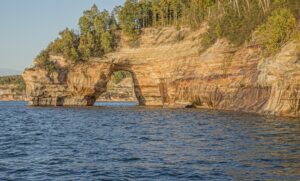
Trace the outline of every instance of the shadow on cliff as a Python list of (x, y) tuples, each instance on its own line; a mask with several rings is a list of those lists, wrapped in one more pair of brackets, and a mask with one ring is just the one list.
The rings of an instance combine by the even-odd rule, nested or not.
[(126, 62), (122, 62), (122, 64), (118, 64), (114, 63), (113, 64), (111, 68), (110, 77), (109, 79), (111, 79), (111, 75), (115, 72), (120, 71), (125, 71), (130, 73), (133, 81), (134, 91), (136, 97), (140, 106), (142, 106), (146, 105), (146, 101), (142, 93), (140, 86), (141, 85), (137, 78), (137, 76), (135, 72), (133, 71), (132, 67), (129, 62), (125, 61)]

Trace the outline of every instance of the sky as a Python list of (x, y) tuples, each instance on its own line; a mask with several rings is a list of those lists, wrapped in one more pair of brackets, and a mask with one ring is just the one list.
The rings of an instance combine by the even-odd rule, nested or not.
[(0, 0), (0, 71), (4, 69), (8, 70), (9, 69), (18, 70), (21, 72), (25, 69), (23, 68), (32, 66), (33, 60), (42, 49), (46, 48), (49, 43), (58, 37), (58, 33), (67, 27), (78, 29), (78, 20), (82, 15), (83, 11), (89, 9), (93, 4), (97, 5), (99, 9), (104, 10), (102, 9), (112, 10), (114, 6), (123, 4), (125, 0)]

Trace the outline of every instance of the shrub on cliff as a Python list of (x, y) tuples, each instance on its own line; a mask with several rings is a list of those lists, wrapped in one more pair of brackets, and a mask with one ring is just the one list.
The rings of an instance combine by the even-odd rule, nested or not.
[(119, 83), (124, 79), (128, 77), (131, 77), (132, 76), (130, 72), (124, 71), (117, 71), (113, 73), (111, 77), (111, 78), (113, 82), (113, 83), (117, 84)]
[(262, 41), (260, 42), (268, 52), (274, 52), (285, 42), (289, 40), (295, 30), (297, 23), (296, 17), (300, 17), (300, 1), (294, 0), (259, 1), (250, 1), (246, 0), (244, 1), (223, 1), (223, 8), (215, 8), (214, 12), (220, 12), (216, 15), (208, 18), (209, 29), (202, 39), (202, 44), (205, 49), (214, 44), (217, 39), (224, 38), (230, 41), (234, 45), (238, 46), (250, 40), (254, 31), (259, 30), (260, 36)]
[(50, 43), (46, 49), (42, 51), (41, 52), (35, 59), (35, 66), (41, 68), (43, 68), (50, 72), (52, 72), (56, 71), (56, 67), (54, 63), (55, 62), (50, 61), (50, 54), (56, 54), (63, 55), (66, 59), (70, 60), (75, 63), (79, 62), (80, 60), (80, 55), (78, 51), (79, 41), (79, 36), (73, 31), (75, 30), (69, 30), (67, 27), (65, 30), (60, 32), (60, 37), (55, 40), (55, 41)]
[(47, 50), (43, 50), (35, 59), (35, 67), (43, 68), (44, 69), (48, 71), (48, 72), (52, 72), (56, 71), (56, 67), (54, 63), (55, 62), (50, 61), (49, 58), (50, 58), (49, 51)]
[(275, 10), (272, 14), (268, 19), (266, 23), (258, 28), (258, 35), (260, 43), (261, 43), (265, 50), (265, 55), (270, 55), (275, 53), (287, 42), (291, 40), (296, 37), (299, 33), (297, 30), (297, 21), (296, 19), (290, 10), (286, 8), (282, 8)]
[(79, 41), (79, 35), (76, 34), (74, 30), (71, 30), (67, 28), (66, 29), (62, 31), (58, 34), (61, 36), (54, 41), (55, 42), (50, 43), (50, 44), (47, 49), (49, 53), (60, 54), (62, 54), (66, 59), (71, 60), (71, 61), (76, 63), (76, 62), (80, 61), (80, 55), (78, 51)]
[(35, 66), (40, 67), (42, 67), (49, 58), (50, 57), (49, 52), (48, 50), (42, 50), (39, 55), (35, 58)]
[(251, 1), (251, 4), (247, 4), (247, 1), (241, 1), (239, 5), (240, 9), (230, 3), (224, 5), (224, 9), (218, 10), (220, 12), (218, 16), (209, 18), (208, 22), (209, 26), (209, 29), (202, 39), (202, 43), (205, 49), (206, 48), (210, 47), (217, 39), (224, 38), (228, 40), (235, 45), (238, 46), (242, 44), (246, 41), (250, 39), (253, 31), (260, 25), (264, 23), (268, 15), (268, 12), (263, 11), (258, 1)]

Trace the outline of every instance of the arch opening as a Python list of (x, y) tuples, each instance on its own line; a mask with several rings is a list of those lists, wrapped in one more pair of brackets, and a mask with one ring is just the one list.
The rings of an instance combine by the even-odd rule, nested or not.
[(109, 80), (106, 86), (106, 91), (98, 96), (96, 99), (94, 106), (99, 106), (120, 107), (130, 107), (139, 105), (139, 102), (136, 93), (134, 77), (134, 75), (132, 72), (123, 70), (116, 70), (111, 73)]

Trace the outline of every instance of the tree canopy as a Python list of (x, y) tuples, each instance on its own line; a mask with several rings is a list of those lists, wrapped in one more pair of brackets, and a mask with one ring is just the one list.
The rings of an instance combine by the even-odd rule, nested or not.
[(239, 45), (249, 40), (253, 32), (258, 31), (263, 39), (262, 43), (266, 45), (265, 48), (273, 52), (284, 42), (289, 40), (297, 29), (297, 23), (300, 18), (300, 0), (195, 0), (126, 0), (123, 6), (116, 6), (111, 13), (106, 10), (100, 11), (95, 4), (88, 10), (84, 12), (78, 23), (79, 27), (79, 31), (72, 30), (67, 28), (59, 33), (59, 37), (37, 56), (35, 65), (48, 67), (49, 70), (54, 70), (55, 66), (49, 60), (50, 54), (59, 54), (74, 63), (87, 61), (92, 57), (100, 57), (114, 50), (117, 45), (117, 35), (119, 30), (131, 40), (137, 40), (143, 28), (152, 27), (161, 27), (170, 26), (198, 28), (204, 22), (208, 23), (209, 29), (202, 39), (202, 45), (209, 48), (218, 38), (225, 38), (234, 44)]
[(110, 13), (106, 10), (100, 11), (96, 5), (93, 5), (90, 10), (85, 11), (80, 19), (78, 24), (80, 31), (78, 32), (67, 28), (59, 33), (59, 37), (55, 41), (51, 42), (45, 50), (44, 50), (37, 56), (35, 61), (37, 66), (43, 66), (49, 69), (53, 70), (54, 68), (52, 64), (49, 60), (51, 54), (56, 54), (61, 55), (68, 60), (75, 63), (86, 61), (91, 57), (100, 57), (107, 53), (111, 52), (114, 48), (115, 44), (114, 43), (115, 32), (117, 31), (118, 27), (116, 19), (114, 13)]

